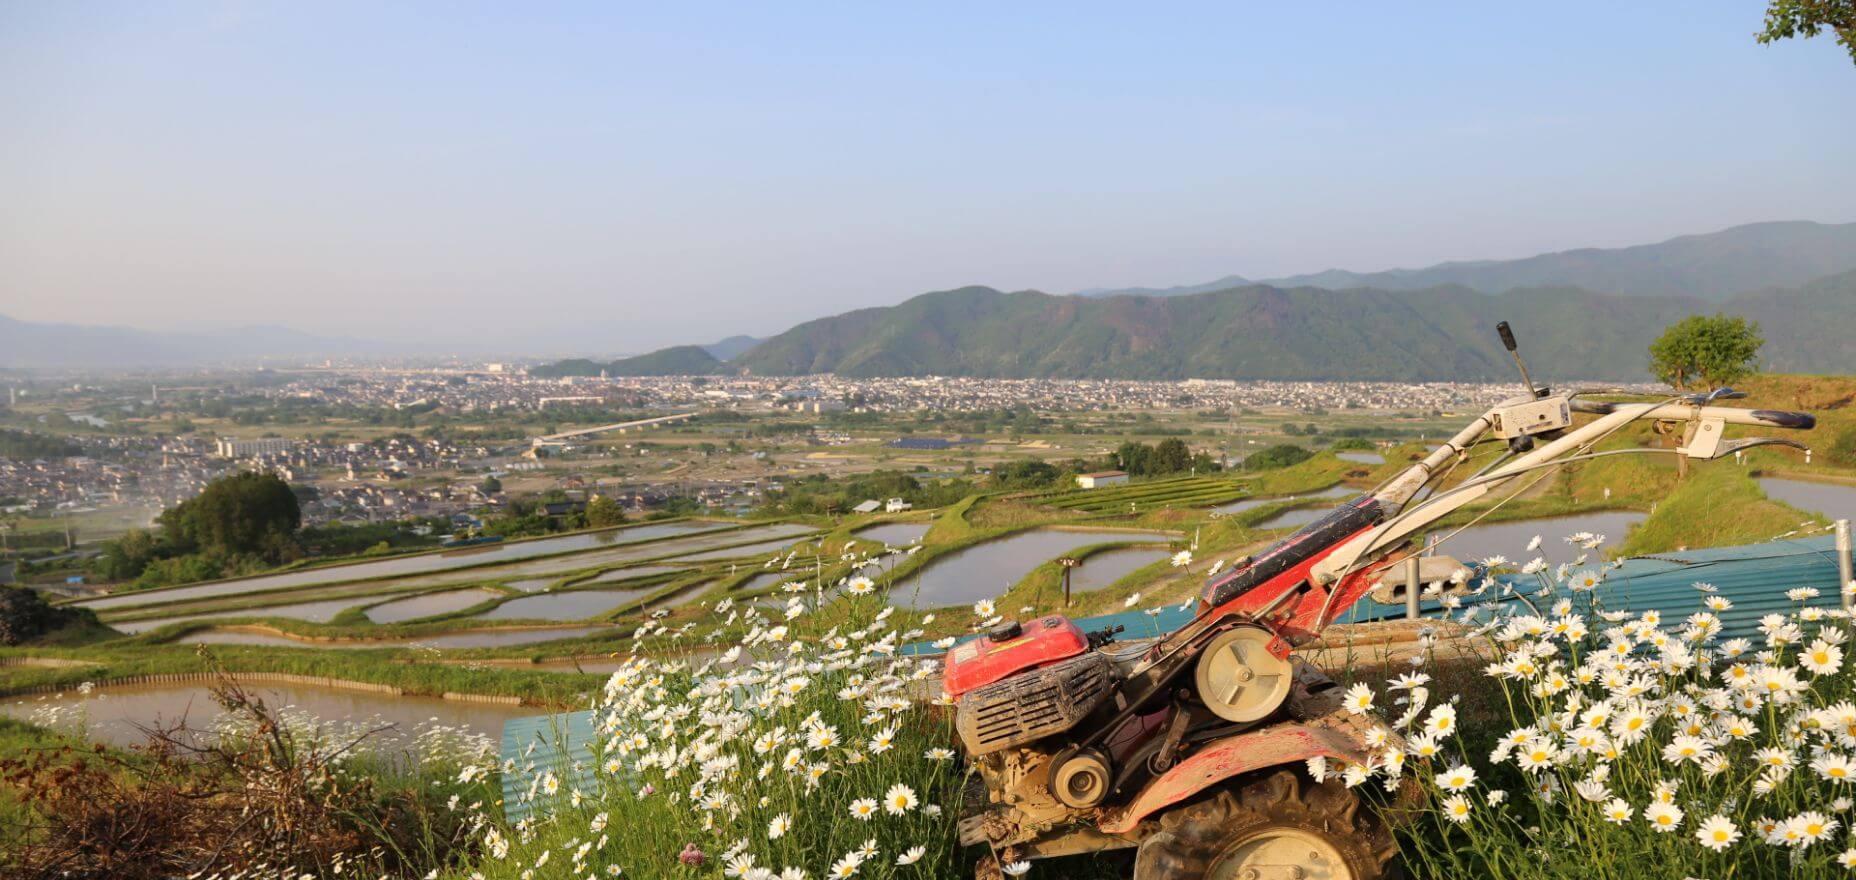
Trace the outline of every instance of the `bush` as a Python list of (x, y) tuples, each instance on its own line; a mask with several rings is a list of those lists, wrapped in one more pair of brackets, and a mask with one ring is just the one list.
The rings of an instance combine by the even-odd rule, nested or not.
[(1835, 434), (1827, 450), (1827, 455), (1833, 463), (1845, 466), (1856, 467), (1856, 424), (1844, 428)]
[(33, 640), (71, 621), (72, 613), (50, 605), (38, 591), (25, 587), (0, 587), (0, 645), (17, 645)]
[(1278, 444), (1260, 450), (1244, 459), (1242, 467), (1246, 470), (1266, 470), (1286, 467), (1301, 463), (1313, 457), (1313, 453), (1301, 447), (1288, 444)]

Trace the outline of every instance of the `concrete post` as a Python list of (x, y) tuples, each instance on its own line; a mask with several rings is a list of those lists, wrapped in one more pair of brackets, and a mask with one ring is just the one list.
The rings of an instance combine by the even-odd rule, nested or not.
[(1406, 560), (1406, 619), (1419, 619), (1419, 596), (1421, 588), (1419, 572), (1420, 568), (1420, 560), (1416, 557), (1411, 557)]
[(1852, 595), (1849, 589), (1853, 578), (1852, 569), (1852, 541), (1849, 519), (1840, 519), (1835, 521), (1835, 544), (1839, 581), (1837, 586), (1843, 610), (1848, 613), (1852, 607)]

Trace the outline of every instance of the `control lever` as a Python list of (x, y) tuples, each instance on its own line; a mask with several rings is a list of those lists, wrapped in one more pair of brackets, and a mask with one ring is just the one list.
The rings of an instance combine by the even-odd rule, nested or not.
[(1498, 322), (1496, 329), (1505, 348), (1513, 358), (1521, 375), (1523, 383), (1529, 394), (1537, 398), (1545, 397), (1550, 389), (1537, 388), (1533, 383), (1523, 360), (1519, 354), (1517, 342), (1513, 332), (1507, 321)]
[(1114, 625), (1103, 629), (1086, 633), (1086, 637), (1091, 650), (1099, 649), (1113, 642), (1117, 634), (1125, 631), (1125, 625)]

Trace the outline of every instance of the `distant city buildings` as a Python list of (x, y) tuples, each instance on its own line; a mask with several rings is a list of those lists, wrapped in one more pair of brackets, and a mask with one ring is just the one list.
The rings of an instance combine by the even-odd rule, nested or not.
[(286, 438), (239, 439), (222, 437), (217, 440), (214, 453), (224, 459), (238, 459), (254, 457), (285, 454), (302, 444), (301, 440)]

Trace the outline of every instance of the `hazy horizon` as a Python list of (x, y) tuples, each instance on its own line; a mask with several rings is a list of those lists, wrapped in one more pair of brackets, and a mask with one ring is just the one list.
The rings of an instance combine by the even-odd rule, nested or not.
[(659, 8), (194, 4), (0, 4), (0, 194), (0, 313), (21, 320), (168, 329), (264, 324), (389, 342), (444, 338), (517, 350), (611, 353), (777, 332), (806, 319), (969, 284), (1053, 292), (1402, 267), (1651, 243), (1758, 221), (1856, 221), (1856, 104), (1856, 71), (1830, 38), (1758, 45), (1759, 4), (1566, 5), (1535, 9), (1021, 8), (672, 10)]

